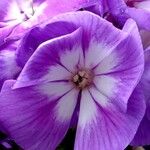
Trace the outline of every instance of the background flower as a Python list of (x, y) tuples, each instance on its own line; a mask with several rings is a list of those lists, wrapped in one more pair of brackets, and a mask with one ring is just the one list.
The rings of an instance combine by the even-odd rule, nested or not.
[(150, 30), (150, 21), (149, 23), (150, 17), (150, 1), (148, 0), (116, 0), (107, 0), (108, 8), (109, 6), (109, 11), (108, 11), (121, 26), (123, 26), (125, 22), (128, 18), (131, 18), (135, 20), (138, 25), (141, 29)]
[(22, 36), (26, 30), (49, 19), (58, 14), (70, 11), (75, 11), (83, 7), (87, 7), (92, 5), (96, 3), (98, 1), (96, 0), (73, 0), (69, 1), (65, 0), (58, 1), (54, 0), (8, 0), (2, 0), (0, 3), (0, 32), (2, 36), (0, 38), (0, 45), (3, 40), (9, 36), (14, 37), (18, 36)]

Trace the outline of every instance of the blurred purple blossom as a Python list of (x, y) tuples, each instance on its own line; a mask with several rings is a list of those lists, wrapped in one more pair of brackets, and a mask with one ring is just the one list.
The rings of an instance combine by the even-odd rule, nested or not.
[(127, 19), (131, 18), (135, 20), (138, 25), (141, 29), (149, 30), (150, 31), (150, 0), (106, 0), (108, 5), (109, 11), (108, 11), (114, 18), (117, 22), (118, 23), (123, 26)]

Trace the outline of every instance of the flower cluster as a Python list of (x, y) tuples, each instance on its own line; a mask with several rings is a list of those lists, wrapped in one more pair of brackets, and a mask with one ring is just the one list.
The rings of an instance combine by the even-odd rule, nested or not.
[[(56, 150), (58, 146), (64, 138), (68, 130), (72, 128), (76, 130), (76, 135), (74, 143), (74, 150), (124, 150), (129, 144), (135, 146), (142, 146), (150, 144), (150, 138), (149, 134), (150, 126), (150, 20), (150, 0), (67, 0), (3, 0), (0, 3), (0, 130), (19, 145), (24, 150)], [(3, 140), (0, 140), (1, 145), (9, 148), (11, 146)]]

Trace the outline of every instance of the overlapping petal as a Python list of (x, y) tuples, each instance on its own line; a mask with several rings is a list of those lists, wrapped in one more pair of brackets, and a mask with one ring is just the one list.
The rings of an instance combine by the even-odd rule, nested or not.
[(148, 104), (147, 103), (148, 110), (146, 110), (145, 116), (143, 118), (136, 133), (134, 138), (133, 139), (131, 143), (132, 146), (138, 146), (145, 145), (149, 145), (150, 141), (149, 133), (150, 123), (150, 117), (149, 119), (150, 113), (147, 111), (150, 109), (150, 105)]
[[(126, 106), (128, 98), (139, 81), (143, 72), (143, 67), (144, 57), (142, 51), (142, 46), (136, 25), (132, 20), (128, 20), (125, 25), (123, 31), (127, 32), (129, 34), (128, 38), (127, 38), (123, 41), (115, 48), (114, 49), (109, 56), (104, 58), (94, 69), (94, 71), (97, 77), (95, 79), (94, 83), (100, 92), (105, 96), (106, 96), (106, 100), (110, 99), (114, 102), (117, 100), (118, 105), (122, 108)], [(139, 74), (140, 72), (140, 75), (136, 75)]]
[(125, 22), (128, 18), (130, 18), (134, 19), (140, 28), (143, 29), (150, 30), (150, 22), (149, 24), (150, 16), (150, 10), (146, 8), (150, 7), (150, 3), (149, 0), (147, 1), (130, 1), (125, 3), (125, 1), (123, 0), (110, 0), (112, 1), (107, 0), (108, 6), (110, 10), (110, 12), (114, 17), (117, 22), (123, 26)]
[[(18, 144), (29, 150), (44, 149), (48, 148), (52, 150), (56, 148), (56, 146), (64, 136), (69, 127), (76, 108), (76, 104), (80, 104), (80, 108), (77, 133), (76, 138), (75, 150), (86, 150), (90, 149), (99, 150), (99, 149), (106, 150), (114, 149), (123, 150), (132, 139), (136, 131), (143, 116), (145, 109), (143, 101), (143, 95), (139, 89), (133, 93), (133, 99), (129, 99), (143, 72), (144, 59), (142, 46), (137, 27), (134, 21), (129, 19), (122, 30), (117, 29), (110, 23), (96, 15), (86, 12), (67, 13), (56, 17), (50, 21), (50, 24), (60, 23), (64, 25), (67, 24), (69, 28), (69, 31), (66, 25), (62, 27), (67, 28), (64, 33), (58, 31), (58, 34), (54, 34), (53, 39), (48, 40), (48, 36), (38, 41), (33, 48), (35, 51), (32, 55), (29, 60), (24, 57), (24, 62), (28, 60), (22, 72), (14, 84), (10, 81), (6, 82), (2, 90), (0, 97), (0, 105), (3, 109), (0, 112), (0, 118), (5, 126), (7, 127), (11, 137), (15, 139)], [(82, 69), (91, 71), (93, 83), (86, 89), (80, 89), (74, 88), (75, 84), (72, 81), (72, 77)], [(38, 35), (41, 28), (35, 28), (28, 33), (32, 36), (26, 36), (31, 38), (35, 31)], [(18, 113), (22, 113), (22, 116), (12, 117)], [(41, 132), (37, 132), (39, 127), (43, 129)], [(12, 85), (7, 88), (7, 83)], [(58, 128), (58, 124), (62, 129)], [(35, 135), (37, 137), (32, 140)], [(26, 42), (26, 37), (23, 42)], [(49, 131), (50, 127), (53, 129)], [(43, 36), (45, 31), (43, 30)], [(142, 107), (140, 111), (138, 109)], [(30, 136), (26, 136), (30, 133)]]
[(98, 103), (99, 100), (94, 98), (88, 91), (84, 91), (82, 94), (80, 109), (79, 118), (77, 129), (75, 146), (75, 150), (92, 150), (90, 149), (99, 150), (111, 150), (109, 149), (118, 150), (123, 150), (128, 144), (132, 139), (134, 135), (135, 134), (140, 122), (141, 121), (145, 111), (145, 108), (144, 97), (140, 89), (136, 89), (132, 95), (132, 99), (129, 99), (127, 111), (126, 113), (122, 113), (116, 109), (112, 108), (107, 109), (103, 108), (99, 102)]
[[(112, 49), (114, 47), (123, 39), (124, 39), (126, 35), (116, 28), (112, 27), (112, 24), (103, 19), (97, 15), (95, 15), (92, 13), (85, 11), (82, 12), (70, 13), (68, 13), (60, 15), (57, 16), (52, 19), (51, 22), (64, 21), (64, 22), (73, 23), (77, 28), (82, 27), (83, 29), (83, 47), (84, 51), (87, 51), (91, 44), (94, 44), (90, 46), (98, 46), (97, 45), (101, 48), (101, 52), (102, 50), (102, 48), (108, 48), (106, 54), (104, 53), (102, 56), (103, 57), (106, 55), (110, 54), (109, 53)], [(112, 33), (111, 35), (107, 36), (109, 34), (107, 33)], [(113, 37), (117, 37), (115, 39), (111, 38)], [(93, 51), (94, 51), (94, 47), (93, 47)], [(90, 22), (88, 21), (89, 19), (90, 21)], [(109, 47), (106, 47), (107, 46)]]
[(55, 83), (40, 85), (38, 86), (21, 88), (16, 90), (12, 90), (12, 86), (14, 83), (14, 81), (9, 80), (5, 82), (5, 83), (0, 96), (1, 97), (0, 104), (1, 108), (0, 112), (0, 116), (3, 126), (5, 126), (10, 136), (20, 145), (25, 149), (30, 150), (42, 150), (49, 149), (54, 150), (59, 143), (65, 135), (67, 130), (69, 127), (72, 115), (74, 111), (77, 101), (78, 95), (78, 91), (72, 90), (72, 87), (66, 83)]
[[(124, 27), (123, 32), (114, 28), (111, 24), (95, 15), (91, 15), (87, 12), (81, 13), (80, 12), (75, 14), (74, 16), (70, 14), (65, 15), (61, 15), (53, 19), (57, 21), (59, 20), (62, 21), (73, 22), (77, 27), (79, 26), (83, 28), (83, 47), (85, 55), (85, 67), (94, 69), (94, 74), (99, 75), (103, 82), (98, 84), (101, 90), (106, 87), (106, 91), (105, 96), (108, 96), (111, 100), (110, 96), (116, 95), (118, 97), (119, 94), (119, 99), (113, 98), (119, 102), (120, 107), (125, 110), (125, 107), (128, 99), (134, 88), (137, 84), (141, 76), (143, 71), (144, 59), (142, 45), (138, 31), (135, 22), (131, 20), (127, 21)], [(112, 91), (113, 95), (109, 95), (109, 91)], [(89, 20), (93, 23), (89, 25)], [(117, 85), (119, 90), (121, 91), (117, 91)], [(104, 81), (104, 79), (106, 75), (106, 80)], [(107, 84), (105, 81), (108, 81)], [(109, 90), (107, 87), (108, 84)], [(109, 78), (110, 76), (110, 80), (108, 80)], [(81, 16), (84, 15), (84, 17)]]
[(64, 22), (54, 22), (56, 23), (45, 24), (47, 25), (42, 25), (38, 27), (32, 29), (25, 35), (21, 41), (20, 45), (17, 50), (17, 61), (19, 64), (19, 65), (23, 67), (31, 56), (41, 43), (42, 43), (48, 40), (64, 35), (71, 33), (77, 29), (73, 24)]
[[(149, 23), (150, 17), (150, 11), (144, 10), (145, 9), (132, 8), (128, 8), (126, 13), (130, 16), (128, 17), (130, 17), (135, 20), (140, 28), (143, 29), (150, 31), (150, 21)], [(150, 5), (149, 6), (150, 8)]]
[(0, 21), (13, 21), (15, 20), (22, 21), (26, 18), (24, 17), (31, 17), (29, 16), (24, 16), (26, 15), (30, 15), (34, 17), (31, 19), (31, 23), (34, 19), (34, 21), (38, 21), (38, 24), (45, 19), (47, 20), (48, 19), (60, 13), (77, 10), (83, 7), (86, 7), (94, 4), (99, 1), (95, 0), (75, 0), (71, 1), (63, 0), (60, 2), (61, 1), (51, 0), (52, 1), (46, 0), (31, 0), (27, 1), (21, 0), (6, 0), (0, 2)]
[(19, 73), (21, 69), (18, 65), (16, 61), (16, 58), (15, 51), (12, 51), (8, 49), (9, 50), (6, 50), (0, 51), (0, 90), (2, 86), (4, 81), (8, 79), (12, 79), (16, 78)]
[[(51, 0), (52, 1), (47, 0), (43, 0), (39, 1), (31, 0), (26, 1), (22, 0), (7, 0), (5, 1), (1, 1), (0, 4), (0, 22), (3, 22), (7, 23), (8, 26), (13, 26), (11, 25), (16, 24), (11, 29), (12, 31), (15, 27), (15, 33), (12, 34), (12, 36), (16, 35), (21, 34), (20, 36), (29, 28), (30, 28), (47, 20), (48, 20), (54, 16), (64, 12), (75, 11), (83, 7), (87, 7), (92, 5), (98, 2), (98, 0), (77, 0), (69, 1), (65, 0), (61, 1)], [(17, 29), (16, 27), (17, 24)]]
[(145, 30), (141, 30), (140, 33), (143, 45), (145, 51), (150, 45), (150, 32)]
[(145, 50), (145, 68), (140, 84), (144, 93), (145, 97), (146, 105), (146, 111), (141, 123), (135, 136), (132, 142), (130, 143), (133, 145), (149, 145), (150, 141), (149, 132), (150, 134), (149, 130), (150, 126), (150, 87), (149, 89), (150, 85), (150, 50), (149, 48), (146, 52)]

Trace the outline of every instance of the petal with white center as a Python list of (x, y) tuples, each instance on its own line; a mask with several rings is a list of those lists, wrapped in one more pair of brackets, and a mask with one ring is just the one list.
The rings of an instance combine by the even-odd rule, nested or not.
[[(97, 32), (93, 33), (93, 34), (90, 41), (89, 42), (89, 46), (87, 50), (85, 52), (85, 67), (89, 68), (93, 68), (97, 66), (100, 62), (110, 54), (115, 47), (125, 39), (127, 35), (126, 34), (122, 34), (117, 30), (110, 24), (108, 22), (108, 24), (103, 22), (103, 23), (104, 24), (100, 23), (100, 20), (96, 20), (95, 18), (95, 22), (93, 21), (91, 26), (91, 30), (95, 30)], [(109, 34), (110, 33), (112, 34)]]
[(95, 85), (99, 90), (101, 92), (111, 101), (108, 101), (118, 105), (119, 105), (119, 107), (125, 111), (127, 106), (128, 99), (130, 96), (133, 90), (139, 81), (143, 72), (144, 64), (142, 44), (140, 38), (137, 27), (134, 21), (130, 20), (128, 20), (123, 29), (123, 31), (127, 33), (128, 37), (125, 39), (113, 49), (111, 53), (102, 60), (93, 70), (96, 77), (94, 79), (94, 83)]
[(108, 55), (109, 55), (114, 48), (123, 40), (126, 38), (127, 34), (123, 32), (122, 32), (113, 26), (112, 24), (96, 15), (87, 11), (82, 12), (70, 13), (69, 13), (62, 15), (57, 16), (52, 19), (52, 21), (62, 21), (69, 22), (73, 23), (77, 28), (82, 27), (83, 29), (83, 41), (82, 39), (84, 52), (85, 60), (85, 66), (86, 68), (90, 68), (94, 67)]
[[(99, 100), (97, 101), (102, 107), (106, 107), (110, 105), (111, 103), (110, 97), (109, 96), (112, 96), (114, 93), (113, 94), (114, 90), (112, 89), (116, 88), (116, 80), (112, 79), (114, 78), (109, 78), (103, 77), (102, 80), (97, 79), (99, 80), (97, 80), (95, 77), (94, 82), (94, 86), (89, 89), (90, 92), (94, 99)], [(107, 94), (106, 96), (106, 93), (110, 95), (108, 96)], [(100, 85), (98, 86), (95, 85)]]
[[(44, 82), (53, 82), (58, 81), (67, 80), (69, 81), (71, 79), (72, 75), (71, 69), (76, 67), (80, 62), (81, 58), (83, 61), (83, 54), (81, 42), (82, 35), (82, 31), (81, 28), (73, 32), (73, 33), (50, 40), (40, 45), (40, 46), (32, 56), (26, 64), (23, 70), (17, 80), (14, 86), (14, 88), (22, 87), (37, 84)], [(68, 62), (68, 60), (72, 60), (73, 61)], [(74, 58), (71, 58), (73, 54)]]
[[(93, 98), (90, 94), (86, 91), (82, 93), (79, 117), (76, 136), (75, 145), (75, 150), (92, 150), (90, 149), (99, 150), (111, 150), (109, 149), (117, 150), (121, 150), (125, 149), (132, 139), (134, 135), (135, 134), (140, 122), (141, 121), (145, 111), (145, 104), (143, 100), (143, 96), (141, 91), (138, 89), (132, 94), (133, 98), (129, 100), (127, 111), (128, 112), (121, 112), (113, 106), (108, 109), (101, 107), (101, 106), (98, 102), (99, 100), (96, 100), (98, 97)], [(101, 99), (101, 97), (99, 97), (99, 99)]]
[(117, 107), (123, 111), (126, 111), (127, 103), (128, 99), (126, 98), (126, 94), (128, 94), (128, 92), (126, 88), (126, 82), (122, 82), (126, 79), (124, 78), (116, 77), (108, 75), (104, 75), (104, 76), (95, 77), (94, 82), (95, 88), (99, 93), (101, 96), (102, 94), (105, 100), (104, 101), (105, 105), (103, 106), (106, 107), (113, 104)]
[[(11, 81), (7, 80), (0, 95), (0, 107), (3, 107), (0, 111), (0, 119), (2, 124), (7, 130), (10, 137), (14, 139), (18, 145), (20, 145), (23, 149), (34, 150), (44, 150), (46, 149), (55, 150), (57, 146), (61, 141), (65, 135), (70, 125), (71, 120), (77, 101), (78, 95), (78, 91), (73, 89), (67, 84), (58, 83), (48, 84), (47, 85), (48, 88), (42, 86), (46, 85), (33, 86), (12, 90), (11, 88), (12, 86)], [(49, 90), (49, 94), (43, 91), (44, 89)]]

